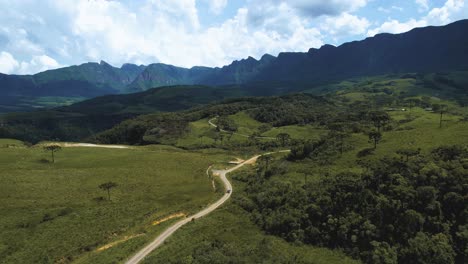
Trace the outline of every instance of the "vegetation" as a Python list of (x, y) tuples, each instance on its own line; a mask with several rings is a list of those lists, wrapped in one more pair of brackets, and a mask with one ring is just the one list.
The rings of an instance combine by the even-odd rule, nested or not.
[[(1, 263), (50, 263), (80, 261), (84, 263), (109, 263), (121, 261), (125, 259), (167, 227), (173, 220), (157, 225), (151, 225), (154, 221), (175, 213), (190, 214), (211, 203), (219, 197), (220, 193), (214, 193), (210, 182), (206, 176), (206, 168), (215, 162), (228, 159), (223, 153), (193, 153), (170, 147), (154, 146), (126, 149), (80, 148), (63, 148), (60, 160), (53, 165), (42, 162), (44, 154), (40, 146), (28, 147), (18, 141), (1, 139), (0, 144), (0, 253)], [(98, 251), (99, 248), (121, 239), (123, 247), (116, 251), (109, 249)], [(96, 187), (105, 182), (104, 189), (112, 192), (112, 202), (105, 202), (109, 197)], [(111, 189), (113, 183), (119, 183), (118, 188)]]
[[(325, 264), (342, 263), (346, 264), (359, 263), (340, 252), (306, 245), (294, 244), (277, 237), (264, 234), (249, 218), (248, 214), (235, 203), (229, 203), (219, 210), (217, 210), (208, 216), (197, 220), (184, 227), (167, 240), (165, 244), (152, 253), (142, 263), (198, 263), (203, 264), (220, 263), (280, 263)], [(233, 195), (237, 197), (236, 191)], [(241, 183), (236, 182), (236, 186)]]
[(333, 248), (343, 248), (350, 255), (369, 263), (412, 263), (450, 263), (466, 261), (466, 238), (463, 232), (466, 228), (468, 209), (464, 198), (467, 194), (466, 159), (468, 155), (468, 147), (450, 146), (436, 148), (428, 156), (420, 156), (407, 162), (398, 158), (385, 158), (374, 162), (366, 173), (343, 172), (331, 178), (325, 177), (315, 184), (292, 185), (281, 180), (281, 170), (269, 170), (265, 167), (260, 174), (246, 178), (248, 201), (242, 202), (243, 207), (250, 212), (256, 224), (269, 233), (280, 236), (291, 242), (300, 242)]
[(52, 163), (55, 163), (55, 153), (61, 150), (62, 149), (60, 145), (54, 144), (48, 144), (43, 147), (44, 151), (49, 152), (51, 153)]
[[(405, 74), (359, 78), (322, 86), (319, 93), (315, 88), (306, 93), (266, 97), (247, 97), (206, 104), (214, 98), (224, 99), (229, 91), (200, 87), (175, 87), (149, 91), (135, 95), (99, 98), (48, 112), (40, 111), (30, 114), (12, 114), (1, 117), (0, 136), (21, 138), (28, 137), (32, 140), (70, 138), (98, 143), (135, 145), (130, 149), (123, 150), (66, 148), (55, 165), (39, 161), (43, 155), (39, 147), (27, 148), (29, 144), (13, 140), (0, 140), (0, 180), (5, 184), (0, 187), (0, 197), (6, 217), (0, 220), (0, 258), (10, 262), (28, 262), (40, 258), (47, 262), (110, 263), (125, 259), (170, 224), (172, 220), (155, 226), (151, 225), (154, 221), (180, 212), (191, 213), (215, 199), (224, 192), (216, 181), (214, 193), (211, 178), (204, 173), (210, 165), (226, 167), (226, 161), (268, 151), (291, 149), (288, 154), (258, 158), (256, 166), (235, 174), (233, 200), (208, 217), (191, 222), (149, 257), (148, 262), (185, 263), (224, 263), (230, 260), (236, 263), (342, 263), (339, 261), (374, 263), (466, 263), (467, 175), (468, 110), (462, 98), (468, 79), (463, 71), (443, 73)], [(164, 101), (179, 101), (181, 105), (160, 105)], [(58, 237), (63, 241), (46, 243), (52, 237)], [(197, 104), (190, 98), (202, 94)], [(107, 193), (108, 203), (100, 188)], [(210, 119), (218, 128), (209, 124)]]
[(110, 190), (118, 186), (118, 184), (114, 182), (105, 182), (107, 183), (100, 184), (98, 187), (103, 190), (107, 191), (108, 197), (109, 202), (111, 200), (110, 195)]

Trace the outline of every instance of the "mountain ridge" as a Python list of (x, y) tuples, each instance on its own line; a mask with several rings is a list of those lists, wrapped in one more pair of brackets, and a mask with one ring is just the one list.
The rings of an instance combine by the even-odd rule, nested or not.
[[(0, 107), (9, 97), (36, 96), (75, 96), (90, 98), (103, 95), (139, 92), (158, 87), (180, 85), (203, 85), (212, 86), (283, 83), (285, 89), (292, 89), (296, 86), (307, 86), (312, 87), (333, 81), (356, 77), (407, 72), (432, 72), (468, 69), (468, 20), (461, 20), (444, 26), (432, 26), (413, 29), (407, 32), (398, 34), (381, 33), (363, 40), (349, 42), (336, 46), (327, 44), (317, 49), (312, 48), (305, 52), (280, 52), (277, 57), (265, 53), (259, 60), (250, 57), (234, 61), (228, 65), (213, 68), (200, 66), (185, 68), (162, 63), (155, 63), (147, 65), (123, 64), (119, 69), (103, 61), (99, 63), (92, 62), (43, 72), (33, 75), (8, 75), (0, 74), (0, 92), (5, 99), (0, 101)], [(255, 85), (249, 86), (256, 90)]]

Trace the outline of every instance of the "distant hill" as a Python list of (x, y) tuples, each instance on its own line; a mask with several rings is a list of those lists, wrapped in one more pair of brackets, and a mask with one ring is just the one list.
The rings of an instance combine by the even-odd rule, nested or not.
[(47, 71), (32, 75), (10, 75), (0, 74), (0, 94), (3, 96), (0, 99), (0, 112), (10, 109), (15, 110), (14, 106), (24, 106), (18, 110), (23, 110), (34, 107), (34, 104), (26, 104), (25, 101), (34, 101), (34, 98), (47, 97), (77, 97), (90, 98), (107, 94), (117, 94), (125, 92), (126, 88), (146, 67), (129, 64), (125, 64), (120, 68), (114, 67), (103, 61), (99, 63), (86, 63), (78, 66), (74, 66)]
[(148, 65), (144, 71), (127, 87), (127, 92), (134, 92), (146, 90), (150, 88), (174, 85), (194, 85), (198, 84), (214, 86), (222, 85), (245, 84), (252, 80), (268, 65), (276, 58), (274, 56), (266, 54), (259, 61), (251, 57), (239, 61), (235, 61), (231, 64), (221, 68), (195, 67), (188, 69), (159, 63)]
[(125, 87), (131, 83), (146, 67), (129, 64), (126, 64), (119, 68), (114, 67), (103, 61), (100, 63), (86, 63), (78, 66), (74, 66), (47, 71), (32, 75), (21, 76), (0, 74), (0, 92), (4, 95), (27, 96), (84, 96), (89, 97), (106, 94), (119, 93), (124, 91)]
[[(23, 97), (35, 97), (53, 96), (90, 98), (102, 95), (138, 92), (157, 87), (180, 85), (206, 85), (211, 86), (238, 85), (255, 90), (259, 89), (261, 95), (268, 95), (268, 86), (272, 87), (270, 93), (275, 94), (286, 91), (299, 91), (332, 82), (356, 77), (413, 72), (417, 73), (440, 72), (468, 69), (468, 20), (462, 20), (445, 26), (418, 28), (402, 34), (380, 34), (361, 41), (350, 42), (337, 47), (325, 45), (319, 49), (310, 49), (307, 53), (293, 52), (280, 53), (277, 57), (266, 54), (259, 60), (250, 57), (220, 68), (196, 67), (188, 69), (159, 63), (142, 66), (127, 64), (118, 69), (104, 62), (99, 63), (88, 63), (26, 76), (0, 74), (0, 92), (3, 97), (0, 101), (0, 111), (14, 111), (19, 110), (14, 106), (25, 105)], [(249, 93), (255, 94), (256, 90)]]
[[(185, 85), (154, 88), (141, 92), (129, 94), (103, 96), (76, 103), (71, 105), (22, 113), (12, 113), (0, 114), (0, 138), (15, 138), (32, 142), (44, 140), (80, 141), (102, 131), (109, 129), (125, 120), (132, 119), (141, 115), (165, 112), (176, 112), (175, 116), (181, 118), (177, 111), (202, 108), (208, 105), (214, 105), (218, 102), (223, 102), (236, 100), (241, 102), (248, 98), (277, 95), (284, 96), (294, 92), (294, 88), (304, 93), (328, 98), (345, 92), (349, 95), (337, 101), (338, 105), (351, 100), (374, 100), (389, 107), (394, 107), (393, 103), (404, 98), (419, 98), (426, 100), (447, 100), (452, 101), (454, 105), (464, 106), (468, 105), (468, 71), (453, 71), (455, 72), (419, 74), (394, 74), (371, 77), (354, 78), (321, 86), (311, 87), (298, 85), (293, 87), (281, 82), (272, 84), (264, 83), (257, 83), (250, 85), (243, 85), (221, 86), (216, 87), (196, 85), (190, 86)], [(286, 118), (291, 110), (286, 110), (280, 114)], [(326, 109), (321, 109), (320, 117), (328, 114)], [(139, 125), (134, 122), (136, 131)], [(213, 112), (212, 116), (221, 114)]]

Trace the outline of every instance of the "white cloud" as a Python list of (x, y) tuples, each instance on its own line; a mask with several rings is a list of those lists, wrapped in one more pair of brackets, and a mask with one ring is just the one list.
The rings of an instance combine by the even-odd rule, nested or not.
[[(258, 58), (265, 53), (276, 54), (283, 51), (306, 51), (310, 48), (322, 45), (324, 39), (336, 41), (349, 40), (351, 36), (371, 35), (381, 32), (399, 33), (417, 26), (445, 23), (466, 14), (463, 0), (448, 0), (443, 6), (426, 11), (427, 15), (419, 19), (397, 20), (391, 19), (369, 29), (374, 24), (365, 17), (366, 9), (357, 15), (356, 11), (360, 10), (373, 0), (245, 0), (245, 5), (236, 11), (233, 17), (208, 27), (201, 24), (199, 10), (197, 10), (197, 1), (204, 1), (213, 14), (225, 13), (228, 0), (143, 0), (139, 1), (71, 0), (16, 1), (0, 0), (0, 8), (2, 12), (0, 19), (0, 51), (6, 52), (2, 56), (3, 69), (16, 73), (31, 73), (65, 65), (78, 64), (88, 61), (104, 60), (114, 65), (119, 65), (129, 62), (144, 64), (159, 62), (188, 67), (196, 65), (213, 66), (221, 66), (250, 55)], [(396, 11), (399, 7), (386, 7)]]
[(463, 8), (464, 6), (464, 0), (447, 0), (443, 6), (438, 8), (434, 8), (429, 11), (427, 15), (418, 20), (414, 19), (411, 19), (405, 22), (401, 22), (395, 19), (391, 19), (385, 22), (379, 26), (368, 31), (367, 36), (373, 36), (379, 33), (400, 33), (408, 31), (416, 27), (422, 27), (430, 25), (444, 25), (463, 17), (464, 16), (468, 15), (467, 10)]
[(10, 73), (14, 72), (19, 65), (19, 64), (11, 54), (7, 52), (3, 52), (3, 50), (0, 54), (0, 73), (10, 74)]
[(39, 56), (34, 56), (31, 61), (27, 62), (22, 62), (19, 66), (18, 72), (22, 74), (28, 74), (40, 72), (61, 67), (61, 65), (54, 59), (46, 55), (43, 55)]
[(10, 74), (10, 73), (27, 74), (35, 73), (40, 72), (47, 70), (62, 67), (57, 61), (50, 57), (45, 55), (38, 56), (34, 56), (30, 61), (24, 61), (20, 62), (15, 59), (10, 53), (6, 52), (0, 52), (0, 72)]
[(419, 7), (419, 11), (422, 12), (427, 11), (429, 9), (429, 5), (428, 0), (415, 0), (416, 3)]
[(379, 12), (390, 13), (396, 10), (396, 11), (400, 11), (401, 12), (405, 9), (399, 6), (395, 6), (395, 5), (388, 8), (382, 7), (382, 6), (377, 9)]
[(381, 26), (378, 27), (368, 31), (368, 36), (373, 36), (379, 33), (392, 33), (394, 34), (406, 32), (416, 27), (422, 27), (427, 25), (426, 21), (422, 20), (417, 20), (411, 19), (411, 20), (404, 22), (400, 22), (397, 20), (392, 20), (384, 22)]
[(228, 1), (229, 0), (204, 0), (207, 1), (210, 7), (211, 12), (217, 15), (218, 15), (226, 8)]
[(281, 0), (263, 0), (263, 2), (284, 3), (300, 11), (305, 14), (310, 16), (333, 15), (338, 15), (344, 12), (351, 12), (363, 7), (367, 4), (368, 0), (287, 0), (289, 1)]
[(427, 17), (428, 20), (434, 23), (439, 24), (444, 24), (448, 23), (452, 21), (452, 16), (456, 15), (457, 13), (463, 9), (464, 5), (464, 0), (449, 0), (440, 8), (435, 8), (430, 11)]
[(321, 25), (321, 29), (322, 29), (329, 34), (337, 36), (350, 35), (357, 35), (366, 33), (367, 29), (370, 25), (370, 22), (365, 18), (359, 18), (358, 16), (352, 15), (348, 13), (344, 13), (337, 17), (326, 17), (325, 22)]

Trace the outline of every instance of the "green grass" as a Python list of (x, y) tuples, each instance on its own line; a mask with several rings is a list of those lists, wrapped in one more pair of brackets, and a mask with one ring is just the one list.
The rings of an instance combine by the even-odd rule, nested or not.
[(176, 145), (180, 147), (190, 147), (199, 146), (205, 144), (210, 144), (215, 143), (213, 139), (206, 136), (205, 137), (205, 133), (209, 131), (210, 129), (214, 129), (208, 124), (208, 119), (203, 119), (193, 122), (190, 123), (189, 128), (190, 131), (185, 136), (181, 138), (177, 141)]
[(235, 114), (234, 115), (230, 115), (229, 118), (233, 120), (239, 127), (237, 132), (241, 134), (250, 135), (254, 133), (258, 128), (258, 127), (262, 125), (262, 123), (257, 121), (248, 115), (246, 112), (242, 111)]
[[(207, 217), (196, 221), (183, 228), (167, 241), (167, 243), (152, 254), (144, 263), (189, 263), (200, 250), (207, 250), (201, 246), (215, 242), (234, 249), (237, 253), (234, 257), (242, 256), (246, 263), (257, 263), (262, 249), (264, 254), (272, 259), (292, 260), (294, 258), (310, 263), (349, 263), (354, 262), (338, 252), (310, 246), (290, 244), (279, 238), (266, 235), (251, 221), (249, 215), (232, 202), (228, 204)], [(393, 130), (383, 132), (383, 139), (374, 153), (366, 159), (379, 159), (385, 156), (397, 156), (396, 151), (402, 148), (420, 148), (425, 155), (436, 146), (454, 144), (466, 144), (468, 140), (468, 122), (460, 122), (461, 116), (450, 114), (444, 115), (442, 128), (439, 128), (439, 115), (419, 108), (413, 108), (411, 112), (399, 111), (389, 112), (393, 120), (392, 124)], [(308, 183), (318, 182), (325, 177), (329, 177), (341, 172), (362, 171), (356, 164), (358, 152), (363, 149), (373, 147), (368, 141), (367, 134), (357, 133), (345, 140), (347, 144), (352, 147), (341, 155), (337, 155), (331, 164), (318, 164), (310, 161), (290, 162), (284, 162), (284, 166), (288, 167), (288, 172), (280, 179), (301, 186), (307, 178)], [(313, 126), (288, 126), (273, 129), (263, 134), (265, 136), (274, 136), (279, 133), (285, 132), (290, 134), (293, 138), (316, 139), (327, 131)], [(233, 196), (235, 201), (242, 193), (242, 186), (240, 182), (234, 181), (235, 190)], [(239, 114), (238, 119), (247, 119), (244, 114)], [(262, 246), (266, 240), (268, 245), (266, 251)], [(249, 125), (250, 130), (254, 126)]]
[[(178, 212), (192, 213), (216, 200), (219, 194), (214, 193), (205, 172), (208, 166), (215, 162), (227, 159), (223, 154), (192, 153), (167, 147), (150, 146), (145, 148), (125, 149), (65, 148), (56, 154), (56, 164), (48, 163), (49, 155), (38, 148), (0, 148), (0, 216), (0, 258), (2, 263), (70, 262), (81, 256), (80, 262), (87, 263), (109, 263), (125, 259), (164, 229), (169, 223), (152, 227), (151, 222), (161, 217)], [(95, 249), (106, 244), (134, 234), (145, 234), (120, 245), (120, 250), (110, 250), (96, 253)], [(101, 184), (110, 180), (120, 185), (111, 191), (111, 201), (99, 201), (108, 194), (97, 187)], [(0, 140), (0, 143), (19, 143), (11, 140)]]
[(0, 148), (13, 147), (22, 147), (24, 146), (23, 142), (18, 140), (12, 139), (1, 139), (0, 137)]
[[(460, 121), (461, 116), (448, 114), (444, 115), (442, 128), (439, 128), (439, 114), (425, 111), (419, 108), (413, 108), (412, 113), (400, 111), (390, 112), (393, 120), (394, 129), (390, 131), (382, 131), (382, 140), (377, 146), (377, 148), (373, 154), (362, 158), (372, 160), (377, 160), (387, 156), (394, 157), (398, 157), (397, 150), (406, 148), (421, 149), (422, 154), (428, 154), (433, 148), (443, 145), (467, 144), (468, 140), (468, 122)], [(373, 144), (369, 142), (368, 136), (362, 133), (357, 133), (345, 140), (346, 144), (352, 148), (341, 155), (337, 154), (332, 161), (332, 164), (316, 164), (307, 160), (302, 162), (288, 163), (288, 179), (297, 182), (304, 182), (305, 175), (306, 173), (309, 181), (315, 181), (326, 175), (336, 175), (337, 173), (353, 171), (358, 172), (362, 170), (355, 162), (359, 159), (357, 156), (358, 152), (366, 148), (372, 148)], [(397, 124), (399, 120), (410, 119), (415, 119), (405, 123)]]
[[(291, 244), (279, 238), (265, 234), (250, 220), (249, 215), (234, 202), (232, 200), (208, 216), (194, 221), (183, 227), (165, 242), (165, 244), (153, 252), (143, 263), (192, 263), (195, 254), (200, 254), (199, 250), (214, 250), (201, 247), (203, 245), (218, 243), (224, 244), (233, 253), (229, 257), (231, 261), (242, 260), (240, 263), (283, 263), (289, 261), (288, 263), (356, 263), (360, 263), (349, 258), (340, 252), (327, 249), (314, 247), (305, 245), (298, 245)], [(234, 179), (233, 181), (234, 187), (233, 200), (236, 200), (242, 193), (242, 184)], [(216, 257), (216, 253), (207, 251), (206, 253)], [(213, 263), (205, 261), (200, 263)], [(221, 263), (223, 261), (216, 259)]]
[[(208, 124), (208, 119), (203, 119), (190, 123), (189, 132), (185, 135), (177, 140), (176, 146), (187, 148), (195, 148), (201, 146), (201, 145), (214, 144), (214, 140), (206, 135), (209, 130), (213, 130), (213, 127)], [(326, 133), (326, 130), (309, 125), (302, 126), (296, 125), (290, 125), (292, 126), (274, 127), (260, 135), (262, 136), (274, 138), (281, 133), (287, 133), (294, 139), (299, 139), (312, 140), (317, 139), (322, 135)], [(238, 125), (238, 134), (234, 134), (230, 140), (230, 142), (244, 142), (249, 139), (243, 135), (249, 136), (258, 131), (258, 129), (263, 123), (257, 121), (248, 115), (244, 110), (228, 117)], [(261, 139), (266, 141), (271, 139)]]

